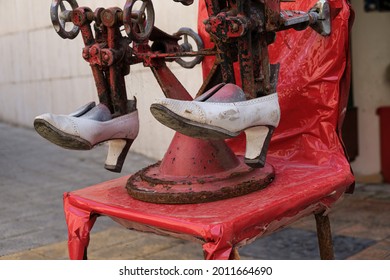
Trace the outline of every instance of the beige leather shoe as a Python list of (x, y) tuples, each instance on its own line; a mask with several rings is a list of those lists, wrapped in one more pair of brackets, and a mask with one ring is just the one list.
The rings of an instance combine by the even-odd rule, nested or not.
[[(160, 100), (151, 105), (150, 109), (154, 117), (163, 124), (187, 136), (204, 139), (222, 139), (231, 138), (239, 135), (244, 130), (247, 138), (246, 147), (245, 162), (252, 167), (262, 167), (265, 163), (265, 159), (271, 137), (280, 120), (280, 110), (277, 93), (249, 100), (236, 102), (220, 103), (214, 102), (184, 101), (166, 98)], [(228, 85), (232, 88), (232, 83)]]
[(109, 148), (105, 168), (114, 172), (120, 172), (129, 149), (132, 143), (137, 136), (139, 131), (139, 126), (138, 111), (136, 110), (128, 114), (111, 119), (111, 113), (105, 105), (100, 104), (91, 108), (91, 106), (77, 110), (77, 114), (73, 113), (69, 115), (57, 115), (48, 113), (38, 116), (34, 120), (34, 128), (42, 137), (59, 146), (67, 149), (78, 150), (89, 150), (100, 143), (109, 141)]

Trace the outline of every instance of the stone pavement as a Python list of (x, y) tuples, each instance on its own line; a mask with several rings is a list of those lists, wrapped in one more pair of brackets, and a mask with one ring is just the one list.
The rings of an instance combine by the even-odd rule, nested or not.
[[(0, 122), (0, 260), (15, 259), (31, 260), (36, 259), (68, 259), (67, 250), (67, 231), (62, 208), (62, 194), (67, 191), (78, 189), (135, 172), (155, 161), (138, 154), (129, 153), (121, 175), (106, 171), (103, 167), (107, 146), (102, 145), (90, 151), (71, 151), (60, 148), (43, 139), (31, 129), (16, 127)], [(379, 185), (358, 185), (354, 194), (348, 196), (335, 207), (330, 215), (334, 241), (336, 259), (390, 259), (390, 184)], [(125, 230), (107, 217), (100, 217), (93, 228), (88, 253), (90, 259), (203, 259), (201, 245), (187, 241), (145, 233)], [(314, 217), (308, 217), (272, 235), (260, 239), (240, 249), (242, 259), (319, 259)]]

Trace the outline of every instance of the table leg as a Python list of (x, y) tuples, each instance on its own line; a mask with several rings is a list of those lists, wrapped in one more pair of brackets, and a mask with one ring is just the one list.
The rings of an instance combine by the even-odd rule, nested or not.
[(65, 194), (64, 199), (64, 207), (65, 217), (68, 228), (68, 248), (69, 258), (72, 260), (78, 260), (87, 259), (87, 248), (89, 244), (90, 236), (90, 232), (98, 216), (97, 214), (94, 214), (89, 211), (79, 208), (69, 203), (68, 197)]
[(315, 214), (318, 241), (321, 259), (326, 260), (330, 260), (334, 259), (333, 243), (332, 238), (330, 223), (328, 215), (323, 215), (323, 213), (322, 213)]
[(204, 256), (205, 260), (225, 260), (234, 259), (235, 254), (234, 249), (232, 246), (222, 247), (224, 248), (218, 248), (218, 243), (210, 242), (206, 243), (204, 243), (202, 247), (203, 247)]

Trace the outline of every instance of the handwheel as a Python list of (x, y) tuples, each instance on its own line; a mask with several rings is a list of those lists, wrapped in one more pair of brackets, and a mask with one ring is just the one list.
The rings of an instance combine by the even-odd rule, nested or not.
[(126, 33), (132, 40), (139, 43), (149, 38), (153, 28), (155, 18), (153, 5), (151, 0), (127, 0), (127, 1), (123, 10), (123, 21)]
[[(191, 29), (187, 28), (183, 27), (185, 28), (180, 28), (179, 31), (174, 34), (176, 36), (182, 36), (183, 38), (183, 43), (180, 44), (181, 50), (183, 52), (193, 52), (194, 50), (192, 45), (189, 41), (189, 36), (195, 43), (198, 51), (204, 48), (204, 45), (202, 40), (198, 34)], [(199, 55), (190, 60), (185, 60), (182, 58), (178, 58), (174, 61), (176, 62), (184, 68), (193, 68), (203, 60), (203, 56)]]
[(75, 25), (73, 27), (70, 31), (67, 31), (65, 25), (67, 22), (71, 22), (70, 16), (71, 12), (70, 10), (67, 10), (63, 2), (67, 2), (71, 7), (73, 11), (78, 7), (78, 3), (74, 0), (53, 0), (50, 9), (50, 14), (52, 23), (55, 30), (59, 36), (65, 39), (74, 39), (78, 35), (79, 31), (79, 27)]

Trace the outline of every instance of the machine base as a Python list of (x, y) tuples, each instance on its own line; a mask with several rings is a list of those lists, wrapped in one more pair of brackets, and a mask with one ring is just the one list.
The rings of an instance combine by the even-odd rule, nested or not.
[(273, 165), (267, 164), (262, 168), (252, 168), (246, 165), (243, 157), (238, 156), (239, 163), (234, 169), (210, 175), (200, 176), (169, 176), (160, 174), (160, 162), (141, 170), (130, 177), (127, 182), (126, 188), (128, 193), (134, 198), (142, 201), (163, 204), (187, 204), (202, 203), (225, 199), (239, 196), (263, 189), (272, 182), (275, 176)]

